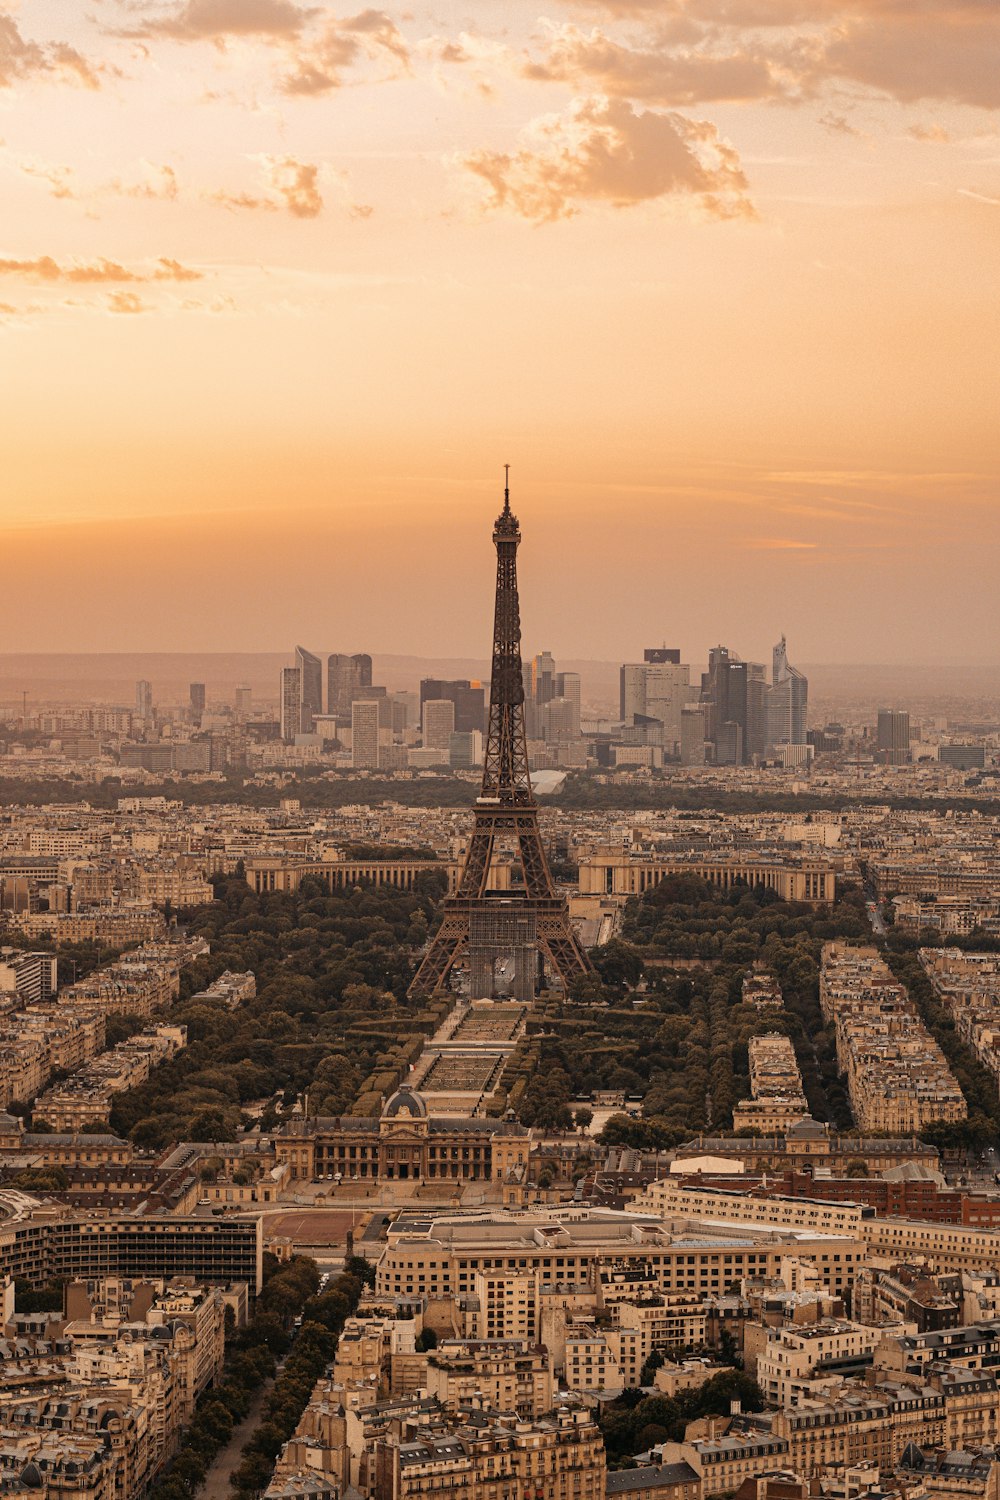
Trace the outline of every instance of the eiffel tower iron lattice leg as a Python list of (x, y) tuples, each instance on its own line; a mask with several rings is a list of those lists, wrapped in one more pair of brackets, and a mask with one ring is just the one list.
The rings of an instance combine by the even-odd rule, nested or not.
[[(527, 758), (516, 558), (520, 535), (517, 519), (510, 510), (509, 487), (505, 486), (504, 507), (494, 527), (493, 540), (498, 556), (489, 721), (481, 793), (476, 805), (474, 827), (457, 892), (445, 900), (441, 925), (431, 941), (408, 993), (413, 997), (428, 996), (446, 985), (451, 966), (468, 955), (473, 912), (495, 909), (516, 910), (534, 919), (538, 947), (552, 972), (566, 985), (593, 969), (571, 925), (566, 902), (557, 895), (540, 836), (537, 805), (532, 792)], [(523, 893), (490, 893), (489, 880), (497, 836), (508, 836), (516, 847), (523, 878)]]

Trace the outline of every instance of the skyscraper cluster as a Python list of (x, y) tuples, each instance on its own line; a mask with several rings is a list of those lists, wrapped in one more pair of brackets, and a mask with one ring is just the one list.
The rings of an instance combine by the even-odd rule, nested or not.
[(318, 721), (325, 719), (342, 719), (346, 725), (350, 723), (353, 704), (357, 699), (386, 697), (386, 688), (372, 687), (372, 659), (366, 654), (345, 655), (336, 653), (328, 655), (326, 671), (326, 700), (324, 712), (324, 675), (322, 657), (297, 645), (294, 665), (282, 669), (279, 687), (280, 731), (282, 740), (291, 745), (299, 735), (316, 733), (322, 726)]
[(747, 662), (723, 644), (710, 650), (708, 669), (701, 676), (700, 688), (691, 682), (690, 665), (681, 662), (679, 649), (666, 647), (647, 648), (642, 663), (623, 663), (620, 672), (620, 711), (625, 745), (661, 747), (663, 755), (688, 764), (744, 765), (769, 755), (792, 765), (808, 758), (806, 723), (808, 682), (804, 674), (789, 663), (784, 635), (774, 648), (770, 683), (764, 664)]
[(579, 740), (581, 732), (581, 681), (578, 673), (557, 670), (552, 653), (545, 651), (535, 656), (523, 669), (525, 696), (525, 728), (528, 741), (541, 741), (554, 746)]

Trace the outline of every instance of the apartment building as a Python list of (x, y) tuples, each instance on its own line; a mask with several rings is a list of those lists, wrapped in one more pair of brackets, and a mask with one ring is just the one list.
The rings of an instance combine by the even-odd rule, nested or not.
[(33, 1117), (48, 1123), (54, 1131), (75, 1132), (108, 1120), (114, 1096), (137, 1086), (146, 1080), (154, 1068), (175, 1055), (186, 1046), (187, 1030), (185, 1026), (150, 1025), (81, 1068), (65, 1081), (46, 1090), (35, 1102)]
[(961, 1447), (963, 1442), (993, 1442), (987, 1434), (996, 1430), (998, 1388), (994, 1375), (975, 1371), (930, 1370), (922, 1381), (847, 1382), (825, 1400), (805, 1400), (798, 1406), (755, 1417), (712, 1418), (690, 1425), (683, 1441), (662, 1443), (659, 1451), (665, 1463), (688, 1462), (701, 1478), (705, 1497), (731, 1492), (756, 1475), (775, 1470), (789, 1471), (808, 1479), (835, 1467), (845, 1468), (866, 1462), (886, 1471), (898, 1464), (909, 1445)]
[(521, 1340), (472, 1340), (446, 1339), (428, 1354), (423, 1389), (446, 1410), (456, 1410), (480, 1396), (492, 1410), (515, 1413), (521, 1420), (530, 1421), (552, 1410), (554, 1398), (554, 1381), (551, 1355), (544, 1347)]
[(744, 1358), (748, 1368), (753, 1369), (765, 1400), (769, 1405), (785, 1409), (798, 1406), (815, 1394), (824, 1380), (854, 1372), (864, 1364), (870, 1363), (874, 1351), (885, 1335), (885, 1329), (836, 1318), (826, 1318), (807, 1325), (795, 1324), (769, 1328), (748, 1324), (744, 1334)]
[(263, 1272), (263, 1236), (260, 1216), (203, 1219), (102, 1211), (83, 1212), (39, 1201), (22, 1192), (0, 1189), (0, 1280), (6, 1276), (40, 1285), (71, 1279), (90, 1280), (119, 1275), (142, 1279), (186, 1277), (215, 1286), (246, 1281), (253, 1296), (261, 1289)]
[(256, 996), (256, 977), (252, 971), (238, 973), (227, 970), (203, 990), (191, 996), (192, 1002), (204, 1002), (221, 1001), (227, 1009), (234, 1010)]
[(761, 1133), (779, 1133), (789, 1125), (805, 1117), (809, 1112), (791, 1039), (780, 1032), (750, 1037), (748, 1045), (751, 1091), (750, 1098), (740, 1101), (733, 1109), (733, 1130), (752, 1129)]
[(92, 942), (120, 950), (137, 943), (154, 941), (165, 935), (166, 923), (162, 912), (153, 909), (128, 911), (113, 910), (72, 913), (66, 912), (18, 912), (9, 917), (10, 925), (30, 938), (49, 938), (56, 948), (69, 944)]
[[(53, 1497), (76, 1493), (72, 1477), (81, 1454), (84, 1467), (80, 1482), (86, 1496), (101, 1495), (109, 1478), (113, 1500), (138, 1500), (176, 1449), (184, 1427), (191, 1419), (197, 1398), (220, 1376), (223, 1361), (225, 1310), (222, 1293), (215, 1288), (127, 1280), (72, 1285), (68, 1290), (66, 1318), (53, 1316), (37, 1331), (7, 1343), (13, 1357), (3, 1361), (0, 1375), (0, 1489), (7, 1490), (5, 1479), (20, 1479), (26, 1491), (49, 1492)], [(104, 1453), (92, 1456), (82, 1445), (97, 1434)], [(68, 1459), (63, 1466), (50, 1446), (56, 1439)], [(17, 1473), (11, 1456), (20, 1456), (25, 1467)]]
[(1000, 955), (986, 952), (970, 952), (950, 949), (920, 949), (921, 963), (932, 985), (951, 1013), (959, 1036), (969, 1045), (1000, 1086)]
[(414, 1500), (432, 1490), (436, 1500), (500, 1500), (504, 1494), (542, 1494), (552, 1500), (605, 1500), (606, 1463), (601, 1432), (585, 1409), (560, 1408), (549, 1417), (528, 1423), (476, 1410), (447, 1430), (418, 1436), (387, 1434), (374, 1443), (372, 1500)]
[(783, 1226), (829, 1235), (845, 1235), (860, 1241), (863, 1222), (873, 1216), (873, 1210), (854, 1203), (807, 1197), (790, 1197), (773, 1194), (756, 1194), (752, 1186), (747, 1190), (700, 1185), (696, 1179), (682, 1182), (666, 1178), (651, 1183), (635, 1203), (636, 1209), (661, 1216), (684, 1215), (716, 1222)]
[(0, 993), (11, 991), (20, 995), (28, 1004), (37, 1004), (52, 999), (58, 988), (58, 960), (54, 955), (43, 952), (28, 952), (6, 947), (0, 949)]
[(539, 1287), (552, 1283), (593, 1296), (603, 1267), (649, 1269), (657, 1294), (718, 1295), (745, 1276), (776, 1275), (782, 1259), (792, 1253), (815, 1261), (825, 1282), (838, 1294), (849, 1286), (864, 1255), (864, 1245), (847, 1235), (833, 1236), (805, 1229), (762, 1226), (697, 1225), (683, 1220), (668, 1224), (655, 1217), (575, 1208), (545, 1214), (533, 1211), (462, 1217), (402, 1215), (388, 1230), (388, 1243), (378, 1263), (376, 1287), (381, 1295), (459, 1297), (475, 1291), (476, 1279), (484, 1272), (530, 1272)]
[(875, 947), (849, 947), (842, 943), (827, 943), (823, 948), (819, 998), (825, 1018), (835, 1026), (839, 1069), (845, 1076), (855, 1118), (862, 1131), (914, 1135), (933, 1122), (962, 1120), (968, 1116), (967, 1103), (938, 1046), (925, 1028), (906, 989), (896, 981)]

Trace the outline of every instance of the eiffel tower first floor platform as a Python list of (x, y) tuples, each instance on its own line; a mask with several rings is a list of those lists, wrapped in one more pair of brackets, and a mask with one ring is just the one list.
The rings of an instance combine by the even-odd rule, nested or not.
[(558, 896), (533, 898), (529, 896), (487, 894), (480, 897), (453, 896), (445, 899), (441, 924), (432, 939), (408, 992), (412, 998), (423, 998), (445, 989), (451, 968), (457, 963), (469, 962), (472, 969), (482, 969), (482, 955), (473, 951), (482, 940), (485, 918), (494, 917), (498, 933), (510, 932), (516, 945), (526, 945), (526, 929), (530, 929), (530, 940), (552, 973), (567, 987), (575, 978), (591, 973), (589, 961), (571, 925), (566, 901)]

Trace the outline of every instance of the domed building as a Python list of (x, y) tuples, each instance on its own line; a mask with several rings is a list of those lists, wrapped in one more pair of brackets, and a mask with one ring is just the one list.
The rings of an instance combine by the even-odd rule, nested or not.
[(418, 1091), (404, 1084), (385, 1102), (379, 1117), (321, 1117), (292, 1121), (273, 1137), (277, 1163), (288, 1163), (292, 1180), (330, 1181), (355, 1180), (437, 1182), (443, 1181), (484, 1182), (504, 1180), (513, 1166), (527, 1162), (531, 1133), (515, 1120), (445, 1115), (430, 1117), (425, 1099)]

